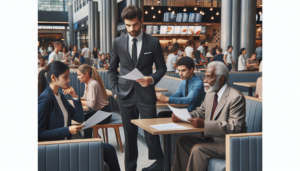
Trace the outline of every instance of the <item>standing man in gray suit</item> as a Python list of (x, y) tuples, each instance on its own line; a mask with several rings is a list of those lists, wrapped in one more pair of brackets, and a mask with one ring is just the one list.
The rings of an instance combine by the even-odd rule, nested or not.
[[(176, 143), (175, 154), (172, 169), (172, 171), (206, 171), (207, 169), (210, 158), (225, 158), (225, 134), (242, 133), (247, 132), (246, 128), (245, 117), (246, 119), (245, 100), (244, 95), (239, 91), (227, 84), (229, 73), (227, 68), (224, 63), (215, 61), (208, 64), (207, 69), (205, 73), (205, 77), (203, 78), (206, 96), (201, 106), (190, 112), (192, 119), (188, 119), (195, 128), (204, 128), (204, 132), (197, 135), (188, 135), (179, 137)], [(172, 114), (172, 119), (175, 123), (180, 120), (176, 115)]]
[[(137, 141), (138, 127), (130, 122), (133, 119), (138, 119), (140, 114), (142, 119), (149, 118), (156, 118), (156, 95), (154, 87), (166, 73), (166, 67), (159, 39), (151, 36), (143, 32), (141, 26), (143, 22), (142, 13), (141, 9), (133, 5), (129, 5), (123, 9), (121, 16), (124, 21), (128, 33), (115, 39), (112, 46), (111, 53), (110, 65), (108, 73), (110, 82), (110, 87), (114, 97), (117, 101), (120, 109), (125, 137), (125, 167), (126, 171), (135, 171), (137, 166), (137, 160), (138, 154)], [(164, 165), (163, 158), (163, 154), (158, 135), (153, 135), (144, 130), (146, 143), (148, 147), (149, 159), (157, 159), (150, 167), (142, 169), (144, 171), (163, 171)], [(118, 75), (125, 75), (132, 71), (135, 67), (146, 77), (135, 81), (119, 78)], [(151, 68), (154, 62), (156, 67), (156, 71), (154, 74)], [(120, 63), (120, 72), (117, 71)]]

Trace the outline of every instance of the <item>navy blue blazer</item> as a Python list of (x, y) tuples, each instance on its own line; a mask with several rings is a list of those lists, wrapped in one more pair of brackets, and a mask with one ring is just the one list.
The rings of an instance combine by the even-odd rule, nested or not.
[[(71, 137), (68, 127), (64, 127), (64, 119), (63, 114), (61, 110), (54, 94), (51, 88), (48, 85), (47, 87), (38, 98), (38, 141), (60, 140), (64, 140), (66, 136), (69, 140)], [(68, 120), (67, 125), (70, 126), (71, 124), (71, 119), (81, 123), (85, 120), (84, 114), (81, 102), (80, 100), (73, 100), (75, 108), (67, 101), (62, 93), (60, 93), (61, 99), (68, 113)]]

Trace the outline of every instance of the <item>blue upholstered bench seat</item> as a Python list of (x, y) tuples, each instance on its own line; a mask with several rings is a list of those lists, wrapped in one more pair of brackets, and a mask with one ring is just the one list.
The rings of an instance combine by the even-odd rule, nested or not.
[(209, 160), (209, 163), (207, 171), (225, 171), (225, 168), (226, 164), (224, 159), (213, 158)]
[(122, 119), (120, 115), (116, 113), (113, 113), (112, 116), (111, 121), (107, 124), (121, 124), (122, 123)]

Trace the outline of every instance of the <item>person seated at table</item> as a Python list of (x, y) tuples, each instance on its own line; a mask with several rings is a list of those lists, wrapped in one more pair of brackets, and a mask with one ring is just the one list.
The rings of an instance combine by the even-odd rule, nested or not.
[[(92, 67), (86, 64), (84, 64), (79, 66), (77, 70), (78, 80), (83, 83), (85, 83), (85, 89), (83, 97), (81, 98), (81, 102), (83, 106), (87, 106), (89, 109), (89, 113), (88, 111), (85, 115), (85, 120), (89, 119), (92, 116), (99, 110), (110, 112), (108, 97), (105, 87), (100, 75), (99, 74), (94, 66)], [(84, 137), (87, 138), (92, 138), (92, 130), (94, 130), (90, 128), (84, 130)], [(109, 123), (111, 119), (111, 114), (110, 117), (109, 117), (98, 123), (99, 124), (104, 124)]]
[(63, 47), (63, 51), (61, 52), (60, 53), (60, 54), (62, 58), (62, 60), (65, 60), (63, 61), (68, 62), (69, 57), (70, 53), (70, 51), (69, 53), (66, 47)]
[[(225, 159), (225, 134), (242, 133), (246, 133), (247, 130), (245, 121), (246, 115), (246, 104), (244, 96), (241, 92), (227, 84), (229, 77), (229, 72), (225, 64), (221, 62), (216, 61), (208, 64), (207, 69), (205, 73), (205, 77), (203, 78), (206, 95), (204, 100), (200, 107), (190, 112), (191, 119), (188, 119), (193, 127), (198, 128), (204, 128), (204, 132), (196, 135), (185, 135), (178, 138), (176, 143), (174, 160), (173, 162), (172, 171), (205, 171), (208, 167), (209, 159), (214, 158), (218, 158)], [(177, 122), (181, 120), (174, 114), (172, 114), (172, 121)]]
[(258, 66), (259, 62), (258, 59), (256, 59), (257, 54), (255, 52), (253, 53), (252, 53), (251, 57), (247, 59), (246, 64), (248, 72), (249, 71), (258, 71)]
[(38, 66), (38, 72), (42, 71), (41, 70), (46, 68), (47, 66), (45, 63), (45, 59), (42, 57), (40, 60), (40, 64)]
[[(47, 68), (47, 70), (42, 70), (39, 75), (39, 84), (38, 89), (41, 93), (38, 98), (38, 141), (47, 141), (62, 140), (71, 139), (71, 134), (76, 134), (85, 126), (71, 125), (71, 119), (80, 122), (84, 122), (84, 115), (81, 102), (78, 96), (72, 87), (68, 86), (69, 81), (70, 83), (69, 72), (69, 66), (59, 61), (53, 61)], [(103, 143), (104, 160), (110, 168), (110, 171), (120, 171), (119, 163), (117, 157), (116, 152), (113, 146), (109, 144)], [(63, 88), (63, 93), (71, 95), (73, 99), (74, 107), (67, 101), (62, 93), (58, 92), (59, 87)]]
[(110, 54), (108, 52), (106, 55), (106, 64), (109, 64), (110, 60)]
[[(200, 106), (200, 105), (203, 100), (205, 96), (203, 81), (199, 78), (194, 75), (194, 70), (195, 64), (193, 59), (189, 57), (185, 56), (178, 60), (177, 64), (180, 78), (183, 80), (180, 84), (176, 92), (172, 96), (168, 97), (161, 93), (156, 93), (157, 99), (159, 101), (168, 103), (179, 104), (189, 104), (188, 108), (187, 106), (188, 111), (191, 111), (196, 109), (196, 107)], [(158, 113), (158, 117), (171, 117), (172, 113), (172, 111), (164, 111)]]
[(72, 61), (72, 63), (76, 65), (80, 65), (82, 60), (82, 57), (84, 61), (84, 57), (79, 55), (81, 54), (79, 53), (76, 45), (74, 45), (73, 50), (74, 54), (73, 52)]
[[(254, 97), (262, 99), (262, 76), (258, 78), (256, 84), (256, 91)], [(262, 60), (259, 67), (259, 72), (262, 72)]]
[(172, 47), (170, 51), (171, 53), (168, 55), (167, 60), (166, 67), (167, 65), (167, 72), (175, 72), (177, 67), (177, 59), (178, 55), (177, 57), (178, 48), (176, 47)]
[(98, 61), (98, 69), (103, 68), (108, 69), (108, 64), (107, 66), (106, 62), (105, 58), (106, 60), (105, 53), (102, 53), (101, 57)]
[(210, 62), (214, 61), (218, 61), (224, 63), (225, 65), (224, 59), (223, 61), (224, 55), (222, 53), (222, 48), (217, 48), (216, 51), (216, 55), (210, 59)]
[(245, 71), (247, 70), (246, 61), (245, 55), (247, 52), (246, 48), (241, 48), (240, 50), (240, 54), (238, 60), (238, 71)]
[(214, 47), (210, 47), (209, 46), (208, 51), (206, 54), (206, 58), (208, 62), (209, 62), (212, 57), (213, 57), (212, 53), (214, 49), (212, 48)]

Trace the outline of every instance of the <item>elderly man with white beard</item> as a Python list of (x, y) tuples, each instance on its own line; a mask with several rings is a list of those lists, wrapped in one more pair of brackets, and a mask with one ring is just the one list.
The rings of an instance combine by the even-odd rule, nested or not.
[[(246, 116), (245, 103), (245, 99), (242, 93), (228, 84), (229, 74), (228, 70), (224, 63), (215, 61), (208, 64), (203, 80), (206, 94), (206, 96), (200, 107), (190, 113), (191, 117), (190, 122), (195, 128), (204, 128), (204, 132), (196, 135), (186, 135), (179, 137), (176, 143), (175, 153), (172, 171), (206, 171), (209, 163), (209, 159), (214, 158), (218, 158), (225, 159), (225, 135), (228, 134), (248, 132), (247, 131), (245, 120)], [(172, 118), (173, 122), (177, 122), (181, 120), (173, 113)]]

